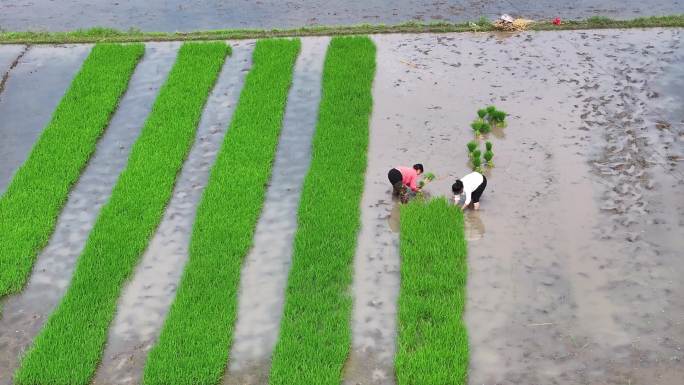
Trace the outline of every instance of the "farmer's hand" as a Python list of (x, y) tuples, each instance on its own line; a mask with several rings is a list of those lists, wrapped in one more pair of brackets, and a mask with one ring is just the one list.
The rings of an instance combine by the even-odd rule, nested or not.
[(480, 205), (479, 202), (477, 202), (472, 205), (474, 205), (474, 209), (477, 210), (479, 210)]

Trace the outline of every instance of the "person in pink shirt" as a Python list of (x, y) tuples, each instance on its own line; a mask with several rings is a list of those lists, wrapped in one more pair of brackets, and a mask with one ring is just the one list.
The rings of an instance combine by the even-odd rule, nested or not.
[(407, 167), (399, 166), (392, 169), (388, 172), (388, 178), (393, 187), (393, 193), (395, 196), (399, 196), (402, 203), (408, 202), (409, 189), (414, 192), (420, 191), (420, 187), (417, 186), (418, 178), (423, 172), (423, 165), (418, 163), (413, 165), (413, 167)]

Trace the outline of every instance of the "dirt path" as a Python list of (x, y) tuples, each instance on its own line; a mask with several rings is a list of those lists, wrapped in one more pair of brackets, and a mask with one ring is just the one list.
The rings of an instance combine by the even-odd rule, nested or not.
[(238, 314), (225, 384), (245, 385), (268, 384), (271, 355), (277, 340), (282, 314), (287, 276), (290, 269), (293, 239), (297, 225), (297, 214), (303, 181), (310, 163), (311, 144), (318, 116), (323, 65), (329, 38), (304, 38), (295, 68), (292, 86), (290, 90), (277, 152), (263, 210), (256, 227), (253, 248), (245, 259), (241, 274)]
[[(89, 44), (57, 47), (49, 46), (34, 47), (22, 57), (20, 61), (7, 78), (0, 100), (0, 162), (0, 195), (4, 192), (16, 171), (25, 160), (38, 137), (51, 118), (53, 112), (90, 50)], [(0, 60), (8, 60), (10, 65), (16, 58), (16, 48), (9, 49), (5, 46), (0, 46)], [(0, 67), (3, 72), (8, 69)]]
[[(254, 41), (231, 43), (234, 52), (226, 61), (215, 86), (207, 101), (197, 133), (197, 137), (177, 180), (173, 194), (158, 228), (135, 271), (119, 299), (115, 318), (111, 326), (102, 362), (95, 376), (94, 384), (136, 384), (140, 383), (147, 354), (156, 341), (175, 294), (187, 257), (197, 205), (208, 179), (211, 167), (222, 143), (247, 72), (250, 65)], [(167, 65), (172, 65), (174, 58), (170, 58)]]
[(63, 0), (56, 6), (52, 0), (14, 0), (0, 3), (0, 28), (12, 31), (37, 30), (61, 31), (97, 27), (109, 27), (124, 30), (139, 28), (146, 31), (181, 31), (242, 28), (289, 28), (307, 25), (350, 25), (366, 23), (395, 24), (411, 20), (434, 21), (448, 20), (456, 22), (473, 21), (482, 16), (493, 18), (503, 13), (519, 13), (529, 18), (548, 19), (559, 16), (565, 19), (587, 18), (596, 14), (616, 18), (631, 18), (636, 16), (678, 14), (684, 12), (684, 2), (680, 0), (611, 0), (566, 2), (557, 0), (396, 0), (337, 1), (325, 0), (297, 0), (285, 1), (271, 0), (247, 1), (152, 0), (143, 3), (129, 0), (120, 0), (114, 3), (102, 0)]
[[(468, 172), (465, 143), (473, 137), (468, 126), (478, 108), (493, 103), (512, 114), (508, 128), (491, 133), (497, 166), (487, 174), (490, 181), (479, 213), (467, 212), (466, 223), (470, 246), (470, 272), (466, 318), (471, 340), (471, 384), (676, 384), (684, 375), (681, 352), (684, 335), (684, 303), (678, 278), (684, 271), (684, 263), (676, 257), (682, 248), (681, 233), (684, 202), (676, 195), (681, 191), (682, 121), (682, 90), (670, 84), (683, 76), (673, 63), (682, 63), (678, 29), (591, 33), (527, 33), (516, 35), (378, 36), (378, 70), (374, 87), (374, 110), (361, 235), (355, 273), (354, 349), (346, 373), (347, 384), (392, 384), (398, 281), (397, 218), (385, 175), (388, 167), (420, 161), (439, 177), (428, 189), (434, 195), (447, 194), (454, 178)], [(647, 153), (652, 145), (670, 161), (659, 164), (640, 160), (634, 152)], [(625, 143), (629, 155), (610, 155), (633, 129), (638, 150)], [(680, 115), (658, 125), (659, 110), (674, 111)], [(606, 164), (619, 170), (612, 178), (600, 173)], [(605, 62), (608, 72), (602, 74), (593, 61)], [(594, 113), (613, 123), (600, 122)], [(611, 101), (601, 107), (601, 97)]]
[[(3, 317), (0, 321), (0, 384), (8, 384), (21, 354), (30, 344), (68, 287), (74, 267), (101, 207), (107, 201), (120, 172), (126, 164), (128, 154), (150, 110), (158, 89), (165, 78), (175, 58), (178, 43), (148, 44), (144, 57), (132, 76), (129, 88), (122, 98), (118, 109), (97, 145), (96, 150), (77, 183), (73, 188), (58, 220), (55, 231), (46, 247), (39, 255), (27, 286), (20, 294), (7, 298), (4, 303)], [(74, 55), (80, 53), (80, 49), (74, 49)]]

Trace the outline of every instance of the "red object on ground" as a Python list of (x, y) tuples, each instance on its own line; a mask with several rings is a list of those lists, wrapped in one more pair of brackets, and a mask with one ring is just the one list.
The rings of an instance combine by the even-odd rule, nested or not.
[(557, 17), (553, 19), (552, 23), (555, 25), (561, 25), (561, 19), (558, 17)]

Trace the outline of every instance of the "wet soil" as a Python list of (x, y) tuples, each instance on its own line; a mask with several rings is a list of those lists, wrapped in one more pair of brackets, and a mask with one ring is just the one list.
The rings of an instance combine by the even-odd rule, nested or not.
[(51, 118), (52, 114), (90, 50), (89, 45), (76, 45), (74, 46), (47, 46), (33, 47), (21, 57), (14, 67), (9, 71), (10, 67), (24, 49), (19, 46), (0, 46), (0, 79), (7, 77), (0, 97), (0, 195), (4, 192), (11, 181), (14, 174), (27, 157), (38, 137)]
[(576, 19), (599, 15), (623, 19), (638, 16), (679, 14), (684, 12), (684, 0), (611, 0), (591, 1), (587, 0), (568, 2), (549, 0), (369, 0), (358, 2), (319, 0), (301, 1), (249, 0), (217, 1), (183, 0), (152, 0), (142, 3), (134, 0), (104, 1), (69, 0), (56, 3), (51, 0), (14, 0), (0, 2), (0, 29), (15, 31), (37, 30), (62, 31), (100, 26), (125, 30), (136, 28), (146, 31), (181, 31), (240, 28), (291, 28), (309, 25), (349, 25), (367, 23), (395, 24), (411, 20), (460, 22), (477, 20), (482, 16), (493, 18), (505, 13), (536, 19), (550, 19), (557, 16), (567, 19)]
[(294, 235), (297, 227), (297, 212), (304, 178), (310, 164), (311, 144), (317, 121), (321, 89), (323, 63), (329, 38), (305, 38), (295, 67), (293, 81), (289, 94), (277, 151), (263, 209), (256, 227), (252, 249), (245, 259), (241, 274), (239, 294), (238, 316), (235, 328), (228, 369), (224, 384), (246, 385), (267, 384), (272, 351), (277, 341), (284, 301), (287, 278), (290, 267)]
[(362, 209), (363, 221), (356, 264), (353, 351), (346, 371), (347, 384), (392, 384), (398, 286), (397, 212), (385, 174), (391, 166), (421, 162), (439, 178), (426, 188), (433, 195), (449, 195), (449, 186), (455, 178), (469, 172), (465, 144), (474, 137), (468, 126), (478, 108), (492, 103), (511, 114), (507, 127), (488, 135), (494, 146), (496, 167), (487, 172), (489, 183), (479, 212), (466, 212), (470, 272), (466, 314), (471, 346), (470, 384), (678, 384), (684, 376), (681, 351), (684, 340), (684, 299), (681, 280), (684, 264), (680, 257), (684, 202), (681, 198), (684, 127), (682, 81), (680, 30), (650, 30), (553, 33), (377, 36), (378, 68), (375, 83), (368, 170)]
[[(251, 55), (254, 45), (253, 41), (230, 42), (234, 52), (226, 61), (217, 81), (207, 101), (197, 132), (197, 136), (178, 178), (170, 201), (162, 219), (131, 279), (127, 284), (118, 302), (116, 314), (110, 330), (102, 361), (95, 376), (93, 384), (140, 384), (147, 354), (156, 341), (176, 292), (188, 255), (189, 244), (197, 206), (208, 180), (211, 167), (222, 143), (247, 72), (251, 64)], [(164, 63), (169, 67), (175, 58), (167, 58)]]
[[(9, 384), (21, 354), (26, 350), (68, 287), (74, 267), (97, 217), (100, 208), (108, 199), (120, 172), (126, 164), (129, 152), (152, 106), (154, 99), (174, 60), (179, 43), (152, 43), (147, 45), (145, 55), (137, 67), (130, 81), (128, 89), (120, 101), (119, 108), (112, 118), (87, 166), (71, 192), (67, 202), (58, 219), (55, 231), (46, 247), (39, 255), (26, 288), (20, 293), (5, 299), (3, 315), (0, 319), (0, 384)], [(73, 55), (79, 54), (81, 49), (73, 48)]]

